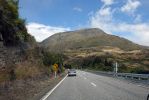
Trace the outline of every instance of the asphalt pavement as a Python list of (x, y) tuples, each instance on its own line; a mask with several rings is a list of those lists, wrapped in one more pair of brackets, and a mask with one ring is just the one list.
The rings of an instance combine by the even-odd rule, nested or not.
[(125, 81), (110, 77), (106, 76), (97, 75), (92, 73), (81, 71), (77, 71), (77, 76), (75, 77), (67, 77), (52, 93), (48, 96), (46, 100), (147, 100), (147, 96), (149, 93), (149, 87), (147, 86), (143, 86), (135, 84)]

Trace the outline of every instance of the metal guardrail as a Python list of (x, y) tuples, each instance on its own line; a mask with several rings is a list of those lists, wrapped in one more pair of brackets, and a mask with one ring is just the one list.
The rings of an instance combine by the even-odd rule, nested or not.
[(140, 74), (126, 73), (119, 73), (109, 72), (97, 71), (93, 71), (89, 70), (89, 71), (97, 73), (106, 74), (111, 75), (117, 77), (122, 77), (131, 79), (144, 80), (149, 80), (149, 74)]
[(143, 79), (146, 80), (149, 80), (149, 74), (140, 74), (126, 73), (118, 73), (114, 75), (117, 75), (115, 76), (128, 78), (141, 80)]

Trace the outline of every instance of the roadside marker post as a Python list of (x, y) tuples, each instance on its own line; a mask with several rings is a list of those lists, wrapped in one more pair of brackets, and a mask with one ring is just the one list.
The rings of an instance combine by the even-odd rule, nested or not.
[(55, 70), (55, 79), (57, 76), (57, 72)]
[(55, 79), (57, 77), (58, 65), (59, 64), (54, 64), (53, 66), (54, 74)]
[(118, 67), (118, 63), (116, 62), (115, 66), (115, 70), (116, 76), (117, 78)]
[(114, 76), (117, 76), (118, 68), (118, 64), (119, 63), (115, 62), (114, 67)]

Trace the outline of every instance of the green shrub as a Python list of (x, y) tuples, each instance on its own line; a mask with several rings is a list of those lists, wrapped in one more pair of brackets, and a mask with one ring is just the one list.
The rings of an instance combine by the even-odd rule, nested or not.
[[(26, 42), (35, 41), (32, 37), (32, 36), (27, 33), (27, 30), (25, 26), (25, 20), (24, 20), (20, 18), (19, 19), (18, 4), (18, 0), (0, 0), (0, 13), (2, 24), (1, 22), (2, 29), (1, 27), (0, 33), (4, 34), (4, 35), (2, 35), (6, 37), (4, 37), (3, 38), (5, 42), (4, 45), (9, 45), (13, 46), (11, 45), (16, 45), (20, 43)], [(5, 36), (5, 33), (8, 36), (8, 37)]]

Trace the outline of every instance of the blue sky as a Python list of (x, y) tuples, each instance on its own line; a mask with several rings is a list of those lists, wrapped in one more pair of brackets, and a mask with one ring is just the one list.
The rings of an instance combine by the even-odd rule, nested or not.
[(147, 0), (20, 0), (19, 7), (20, 5), (19, 13), (20, 11), (20, 17), (26, 19), (26, 26), (28, 30), (29, 33), (33, 35), (36, 39), (39, 42), (52, 35), (58, 32), (62, 32), (67, 31), (80, 29), (85, 28), (99, 28), (108, 33), (108, 34), (112, 34), (127, 38), (128, 39), (136, 43), (149, 46), (149, 15), (148, 11), (149, 5), (149, 1)]

